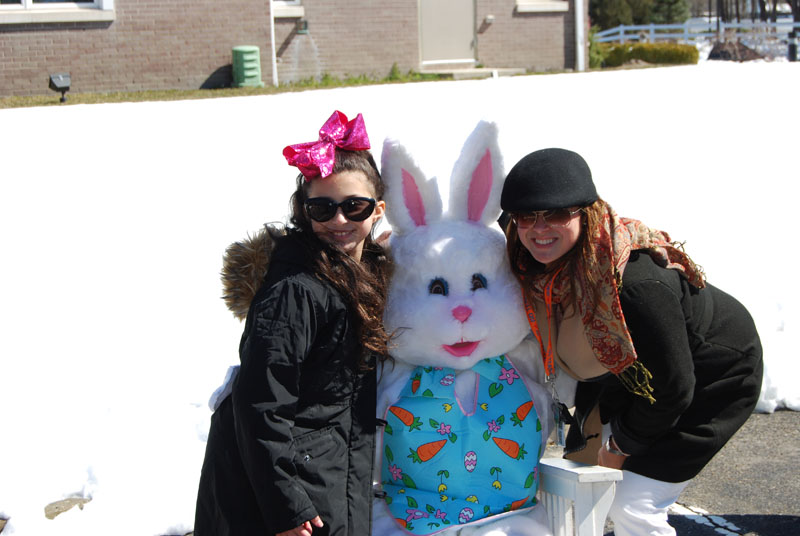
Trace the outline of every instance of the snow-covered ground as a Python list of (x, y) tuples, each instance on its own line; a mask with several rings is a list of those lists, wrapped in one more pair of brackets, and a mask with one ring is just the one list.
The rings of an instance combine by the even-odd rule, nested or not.
[[(195, 495), (210, 413), (205, 404), (236, 356), (241, 326), (224, 307), (218, 273), (224, 248), (267, 222), (285, 218), (295, 174), (280, 154), (286, 144), (313, 140), (320, 125), (337, 108), (351, 117), (362, 111), (377, 157), (386, 135), (404, 139), (427, 171), (446, 179), (463, 141), (480, 118), (498, 122), (507, 169), (531, 150), (555, 145), (576, 150), (590, 163), (599, 193), (621, 213), (670, 232), (705, 269), (710, 281), (740, 299), (751, 310), (762, 336), (767, 369), (759, 410), (800, 409), (800, 287), (797, 283), (794, 195), (797, 191), (799, 110), (791, 96), (800, 78), (800, 62), (746, 63), (704, 62), (695, 66), (323, 90), (265, 96), (191, 101), (69, 106), (0, 110), (0, 326), (0, 517), (11, 517), (3, 535), (182, 534), (192, 529)], [(44, 505), (68, 496), (93, 497), (81, 512), (77, 507), (51, 521), (43, 518)]]

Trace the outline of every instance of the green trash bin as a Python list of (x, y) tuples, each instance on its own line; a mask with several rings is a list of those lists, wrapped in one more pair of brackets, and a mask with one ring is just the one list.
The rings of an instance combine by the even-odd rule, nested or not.
[(233, 87), (264, 87), (264, 83), (261, 78), (260, 50), (258, 46), (237, 46), (232, 48), (232, 60), (233, 82)]

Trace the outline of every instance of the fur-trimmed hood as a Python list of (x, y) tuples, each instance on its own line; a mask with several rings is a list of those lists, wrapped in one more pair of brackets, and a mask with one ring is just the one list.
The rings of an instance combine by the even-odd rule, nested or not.
[(221, 273), (221, 278), (223, 285), (223, 298), (228, 309), (240, 320), (245, 320), (251, 303), (261, 286), (267, 273), (277, 240), (286, 234), (285, 229), (276, 226), (264, 225), (259, 231), (243, 240), (232, 244), (226, 249), (223, 259), (223, 267)]

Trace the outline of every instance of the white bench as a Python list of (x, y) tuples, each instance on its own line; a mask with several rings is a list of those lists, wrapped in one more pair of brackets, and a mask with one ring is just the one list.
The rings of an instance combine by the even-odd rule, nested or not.
[(615, 490), (615, 482), (622, 479), (622, 471), (595, 465), (587, 465), (561, 458), (542, 458), (540, 462), (540, 482), (541, 502), (545, 507), (554, 536), (603, 536), (605, 521), (613, 499)]

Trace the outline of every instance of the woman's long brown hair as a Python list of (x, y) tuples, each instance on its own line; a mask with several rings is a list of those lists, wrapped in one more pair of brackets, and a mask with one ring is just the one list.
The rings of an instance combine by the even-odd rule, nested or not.
[(571, 305), (572, 311), (577, 311), (576, 295), (573, 289), (576, 281), (581, 278), (585, 279), (593, 310), (599, 299), (599, 287), (592, 275), (596, 271), (586, 268), (581, 274), (581, 258), (585, 267), (593, 266), (596, 262), (596, 243), (590, 238), (596, 234), (597, 227), (602, 224), (606, 204), (601, 198), (590, 205), (581, 209), (581, 233), (574, 247), (549, 267), (535, 260), (520, 240), (515, 223), (509, 218), (505, 231), (507, 242), (507, 251), (513, 273), (520, 283), (527, 299), (533, 305), (533, 280), (543, 274), (553, 274), (563, 268), (569, 280), (569, 301), (567, 305)]
[[(304, 203), (308, 196), (310, 184), (302, 174), (297, 177), (297, 188), (291, 199), (291, 213), (289, 233), (300, 239), (309, 251), (313, 270), (319, 276), (330, 283), (341, 295), (353, 313), (356, 321), (355, 330), (362, 349), (362, 366), (367, 365), (371, 352), (383, 360), (387, 359), (389, 335), (384, 331), (382, 320), (390, 271), (390, 265), (383, 247), (376, 242), (371, 233), (366, 237), (360, 263), (342, 250), (319, 239), (312, 230), (311, 223), (304, 209)], [(335, 162), (332, 174), (348, 171), (361, 171), (374, 191), (376, 201), (383, 198), (385, 188), (374, 160), (369, 151), (348, 151), (336, 149)]]

